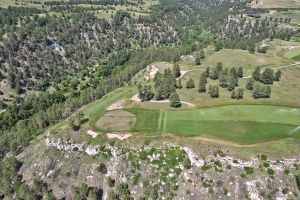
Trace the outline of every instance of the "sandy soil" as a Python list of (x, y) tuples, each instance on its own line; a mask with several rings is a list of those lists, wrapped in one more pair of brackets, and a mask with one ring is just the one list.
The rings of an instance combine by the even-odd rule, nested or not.
[(297, 48), (299, 48), (300, 46), (281, 46), (281, 48), (291, 50)]
[(124, 101), (122, 100), (123, 101), (119, 101), (109, 106), (109, 107), (106, 109), (110, 111), (115, 110), (123, 109), (124, 105), (123, 107), (124, 103)]
[(202, 69), (192, 69), (191, 70), (183, 71), (184, 70), (181, 71), (181, 75), (178, 79), (177, 77), (177, 80), (181, 78), (187, 73), (193, 71), (205, 71)]
[(131, 134), (121, 134), (107, 133), (107, 137), (110, 139), (116, 139), (123, 140), (127, 139), (133, 135)]
[(141, 103), (141, 99), (139, 98), (139, 94), (135, 94), (131, 99), (133, 101), (139, 103)]
[(155, 65), (152, 65), (147, 67), (147, 71), (148, 71), (150, 75), (149, 74), (150, 78), (150, 79), (154, 79), (154, 78), (156, 74), (159, 70)]
[(92, 138), (96, 138), (98, 134), (95, 132), (91, 130), (89, 130), (88, 129), (87, 134), (92, 136)]

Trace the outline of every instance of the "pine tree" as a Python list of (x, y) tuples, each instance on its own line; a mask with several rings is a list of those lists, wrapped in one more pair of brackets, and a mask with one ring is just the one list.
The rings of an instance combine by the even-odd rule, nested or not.
[(210, 77), (210, 67), (207, 67), (206, 70), (206, 76), (209, 77)]
[(181, 75), (180, 67), (178, 63), (175, 63), (173, 67), (173, 71), (176, 78), (180, 77)]
[(152, 89), (152, 86), (150, 85), (145, 85), (140, 87), (139, 85), (139, 97), (141, 100), (142, 101), (149, 101), (154, 97), (154, 93)]
[(191, 88), (195, 88), (194, 80), (191, 78), (187, 81), (186, 86), (186, 88), (190, 89)]
[(216, 42), (215, 47), (215, 51), (220, 51), (222, 48), (222, 43), (220, 42)]
[(274, 74), (272, 69), (268, 68), (266, 68), (261, 75), (260, 80), (262, 83), (267, 84), (273, 84), (274, 78)]
[(216, 64), (216, 68), (218, 72), (221, 72), (223, 69), (223, 63), (221, 62), (219, 62)]
[(239, 67), (237, 73), (238, 78), (243, 78), (243, 68), (241, 67)]
[(254, 85), (253, 92), (252, 94), (253, 98), (257, 99), (261, 97), (261, 89), (259, 84), (255, 84), (257, 85)]
[(206, 91), (206, 87), (207, 79), (206, 81), (207, 76), (206, 78), (206, 72), (202, 72), (204, 73), (201, 73), (199, 84), (199, 89), (197, 90), (201, 93), (205, 93)]
[(200, 50), (200, 51), (199, 55), (200, 59), (204, 59), (205, 58), (205, 54), (203, 50)]
[(220, 74), (219, 80), (220, 84), (219, 85), (223, 88), (227, 88), (228, 86), (228, 76), (227, 76), (223, 74), (221, 76)]
[(201, 65), (201, 59), (199, 54), (197, 54), (195, 60), (195, 64), (197, 65)]
[(255, 52), (255, 44), (251, 43), (248, 47), (248, 49), (249, 53), (254, 54)]
[(234, 81), (235, 78), (234, 77), (230, 77), (229, 79), (229, 83), (227, 88), (229, 92), (230, 91), (231, 91), (235, 89), (235, 79)]
[(199, 85), (199, 91), (198, 89), (199, 93), (205, 93), (206, 91), (206, 84), (202, 82), (200, 82)]
[(236, 96), (235, 91), (234, 89), (231, 94), (231, 98), (234, 99), (235, 99), (235, 94)]
[(251, 79), (248, 79), (248, 81), (246, 85), (246, 89), (251, 90), (253, 90), (254, 85), (254, 81), (253, 78), (249, 78)]
[(260, 81), (260, 67), (256, 67), (252, 74), (252, 78), (253, 77), (255, 81)]
[(280, 81), (281, 75), (281, 71), (279, 70), (275, 72), (275, 75), (274, 80), (276, 81)]
[(200, 81), (202, 81), (206, 83), (207, 83), (207, 76), (206, 72), (202, 72), (200, 76)]
[(15, 89), (15, 90), (17, 94), (21, 94), (23, 91), (19, 82), (17, 82)]
[(264, 86), (262, 87), (261, 88), (261, 98), (270, 98), (271, 94), (271, 87), (269, 86)]
[(0, 70), (0, 83), (4, 78), (4, 76)]
[(214, 67), (210, 74), (210, 78), (213, 80), (217, 80), (219, 76), (219, 72), (217, 68), (218, 67)]
[(244, 94), (244, 90), (242, 88), (238, 88), (235, 96), (236, 99), (243, 99)]
[(178, 89), (182, 89), (181, 79), (178, 79), (177, 83), (177, 87)]
[(232, 67), (230, 70), (230, 72), (229, 72), (231, 77), (233, 77), (237, 78), (238, 77), (237, 73), (236, 68)]
[(213, 98), (218, 98), (219, 96), (219, 86), (217, 85), (213, 86), (211, 88), (210, 96)]
[(181, 107), (181, 103), (178, 95), (176, 92), (172, 92), (174, 93), (171, 93), (170, 98), (170, 105), (171, 107), (175, 107), (176, 108)]

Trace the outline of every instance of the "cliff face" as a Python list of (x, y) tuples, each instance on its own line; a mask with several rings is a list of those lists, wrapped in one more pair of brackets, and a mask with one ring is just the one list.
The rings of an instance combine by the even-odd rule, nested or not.
[(24, 151), (18, 158), (24, 162), (20, 172), (29, 186), (34, 177), (41, 179), (47, 183), (52, 188), (54, 193), (58, 198), (67, 197), (74, 197), (71, 189), (82, 184), (101, 189), (104, 199), (109, 199), (113, 195), (120, 195), (123, 191), (119, 188), (126, 187), (126, 194), (133, 199), (149, 198), (192, 199), (263, 199), (267, 198), (278, 199), (286, 199), (297, 198), (298, 190), (295, 177), (298, 167), (299, 159), (286, 159), (272, 160), (266, 155), (259, 155), (243, 159), (225, 154), (225, 150), (211, 146), (206, 153), (197, 152), (192, 148), (169, 142), (154, 142), (137, 145), (122, 141), (116, 143), (111, 141), (105, 144), (95, 144), (84, 141), (80, 143), (80, 148), (76, 148), (79, 144), (52, 135), (42, 138)]

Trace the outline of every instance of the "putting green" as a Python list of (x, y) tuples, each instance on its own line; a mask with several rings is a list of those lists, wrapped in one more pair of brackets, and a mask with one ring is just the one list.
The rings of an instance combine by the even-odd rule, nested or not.
[(137, 119), (135, 124), (133, 130), (139, 132), (159, 132), (172, 133), (184, 136), (199, 136), (212, 137), (220, 139), (233, 141), (239, 143), (248, 144), (290, 137), (300, 137), (300, 109), (284, 107), (263, 105), (234, 105), (230, 106), (226, 106), (193, 110), (177, 111), (161, 111), (153, 110), (131, 109), (127, 110), (135, 114)]

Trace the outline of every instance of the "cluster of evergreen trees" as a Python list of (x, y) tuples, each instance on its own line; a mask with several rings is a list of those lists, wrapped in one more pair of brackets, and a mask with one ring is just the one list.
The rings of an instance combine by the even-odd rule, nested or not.
[(254, 86), (252, 95), (254, 99), (255, 97), (255, 99), (262, 98), (270, 98), (271, 94), (271, 88), (270, 86), (262, 85), (261, 85), (258, 84)]
[[(14, 89), (19, 94), (32, 90), (45, 91), (51, 84), (57, 88), (64, 88), (68, 86), (67, 84), (69, 77), (76, 78), (81, 81), (78, 87), (84, 87), (97, 84), (102, 77), (114, 73), (115, 68), (125, 63), (129, 57), (129, 50), (138, 49), (153, 46), (164, 46), (170, 44), (177, 43), (178, 39), (174, 32), (169, 26), (165, 26), (162, 22), (157, 21), (154, 28), (148, 28), (153, 26), (151, 22), (132, 18), (128, 12), (118, 12), (114, 15), (112, 23), (104, 19), (100, 19), (88, 12), (69, 13), (67, 17), (64, 14), (60, 15), (37, 15), (41, 12), (36, 9), (9, 9), (0, 9), (0, 16), (4, 15), (9, 17), (7, 21), (5, 17), (0, 19), (0, 23), (4, 25), (0, 27), (0, 44), (0, 79), (7, 79), (10, 87)], [(95, 63), (99, 61), (99, 57), (102, 61), (97, 74), (93, 73)], [(1, 37), (6, 32), (6, 38)], [(126, 39), (131, 37), (133, 41)]]
[(274, 71), (272, 69), (268, 68), (266, 68), (262, 73), (260, 67), (256, 67), (252, 74), (252, 78), (253, 77), (255, 81), (258, 81), (264, 84), (273, 84), (274, 81), (280, 81), (281, 76), (281, 72), (282, 71), (278, 70), (274, 73)]
[(179, 64), (175, 63), (172, 70), (168, 68), (164, 70), (164, 73), (162, 74), (158, 72), (155, 76), (154, 79), (154, 92), (151, 85), (147, 84), (143, 85), (139, 84), (138, 90), (139, 92), (139, 98), (143, 101), (149, 101), (154, 98), (157, 100), (162, 100), (169, 99), (170, 101), (170, 106), (173, 107), (180, 107), (181, 105), (179, 97), (175, 90), (178, 88), (182, 88), (180, 79), (176, 82), (176, 78), (180, 77), (181, 74)]
[(206, 71), (201, 73), (200, 77), (199, 86), (199, 90), (198, 88), (199, 93), (205, 93), (207, 90), (206, 86), (207, 82), (207, 78), (211, 78), (213, 80), (219, 80), (219, 85), (211, 86), (210, 84), (209, 89), (209, 93), (212, 98), (218, 98), (219, 96), (219, 86), (223, 88), (227, 88), (229, 92), (230, 91), (233, 91), (238, 85), (238, 79), (243, 77), (243, 68), (241, 67), (237, 68), (233, 68), (227, 69), (229, 68), (223, 68), (223, 67), (222, 63), (217, 63), (217, 65), (212, 69), (208, 68), (207, 66)]
[(143, 85), (139, 84), (138, 87), (139, 94), (139, 98), (140, 98), (142, 102), (145, 101), (151, 101), (149, 100), (153, 99), (154, 95), (154, 93), (151, 85), (149, 84)]
[[(278, 69), (275, 73), (272, 69), (268, 68), (267, 68), (263, 71), (261, 71), (260, 67), (256, 67), (252, 74), (252, 78), (249, 79), (246, 85), (246, 89), (251, 90), (252, 90), (252, 95), (255, 99), (262, 98), (270, 98), (271, 94), (271, 88), (269, 85), (273, 84), (274, 81), (280, 81), (281, 75), (281, 71), (279, 70)], [(257, 83), (255, 83), (256, 81), (267, 85), (261, 85)]]

